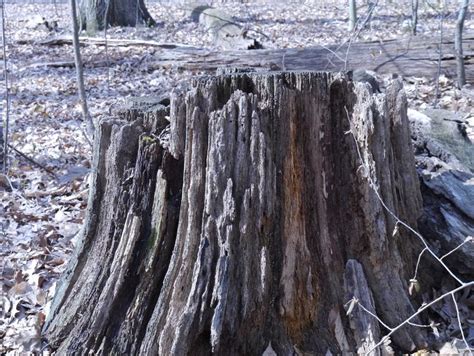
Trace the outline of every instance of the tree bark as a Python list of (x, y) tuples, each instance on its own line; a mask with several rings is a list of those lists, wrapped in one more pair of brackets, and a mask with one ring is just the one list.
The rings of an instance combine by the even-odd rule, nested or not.
[(466, 78), (464, 64), (464, 60), (462, 44), (462, 39), (464, 24), (465, 17), (468, 10), (469, 0), (462, 0), (460, 3), (460, 7), (458, 17), (456, 22), (455, 41), (456, 63), (457, 64), (456, 68), (457, 80), (458, 88), (462, 88), (466, 83)]
[[(150, 26), (155, 25), (155, 22), (148, 11), (143, 0), (79, 0), (79, 15), (80, 26), (82, 30), (87, 30), (88, 33), (93, 34), (99, 30), (103, 30), (106, 24), (112, 26), (136, 26), (141, 23)], [(106, 12), (107, 14), (107, 22), (106, 19)]]
[[(88, 110), (87, 99), (84, 82), (83, 66), (80, 49), (79, 40), (79, 33), (77, 19), (76, 0), (70, 0), (71, 14), (72, 19), (73, 39), (74, 57), (74, 61), (76, 69), (76, 73), (79, 96), (82, 112), (83, 120), (87, 127), (87, 132), (91, 137), (94, 132), (94, 124)], [(86, 138), (90, 144), (88, 136)]]
[(412, 0), (411, 3), (411, 7), (412, 11), (411, 15), (412, 19), (412, 34), (415, 35), (417, 34), (418, 13), (418, 0)]
[(357, 19), (357, 12), (356, 1), (354, 0), (349, 0), (349, 21), (348, 30), (350, 31), (354, 31), (356, 25)]
[[(365, 175), (370, 173), (388, 208), (414, 227), (422, 205), (414, 164), (406, 112), (406, 100), (399, 81), (395, 81), (384, 94), (373, 95), (365, 84), (351, 82), (343, 75), (320, 72), (234, 73), (196, 79), (188, 93), (173, 93), (170, 108), (150, 101), (135, 103), (118, 117), (101, 122), (95, 143), (94, 174), (85, 224), (75, 256), (58, 288), (43, 332), (57, 353), (155, 355), (260, 354), (273, 350), (280, 355), (307, 352), (318, 354), (366, 351), (383, 335), (375, 319), (359, 309), (347, 318), (343, 305), (354, 296), (389, 325), (395, 326), (416, 310), (416, 303), (408, 297), (408, 285), (421, 245), (403, 229), (392, 237), (394, 219), (383, 209)], [(410, 326), (394, 334), (392, 346), (407, 352), (426, 346), (424, 330)], [(350, 127), (346, 107), (352, 118), (352, 128), (370, 172), (361, 168), (354, 138), (347, 134)]]

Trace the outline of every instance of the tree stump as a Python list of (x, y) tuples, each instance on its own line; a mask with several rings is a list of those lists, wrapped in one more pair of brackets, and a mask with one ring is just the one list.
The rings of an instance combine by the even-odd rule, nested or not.
[[(403, 229), (393, 235), (395, 221), (376, 198), (374, 187), (391, 210), (413, 227), (421, 210), (421, 199), (415, 170), (406, 111), (406, 100), (400, 81), (394, 81), (384, 94), (373, 94), (368, 84), (352, 82), (343, 73), (307, 72), (241, 73), (237, 72), (196, 79), (187, 93), (172, 93), (170, 107), (159, 103), (160, 99), (134, 103), (118, 117), (101, 122), (95, 140), (94, 172), (85, 225), (74, 257), (58, 287), (44, 330), (45, 338), (58, 353), (148, 355), (260, 355), (274, 351), (279, 355), (366, 352), (385, 332), (374, 318), (357, 307), (351, 317), (345, 315), (344, 304), (354, 296), (389, 326), (395, 326), (416, 310), (416, 303), (408, 295), (408, 285), (421, 247), (416, 238)], [(393, 334), (392, 347), (405, 351), (426, 347), (425, 331), (410, 326)], [(362, 170), (357, 148), (369, 167)], [(371, 175), (375, 187), (370, 186), (366, 175)]]

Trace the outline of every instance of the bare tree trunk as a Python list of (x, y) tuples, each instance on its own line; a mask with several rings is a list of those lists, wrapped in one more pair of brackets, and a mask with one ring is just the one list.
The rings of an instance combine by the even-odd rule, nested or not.
[(356, 0), (349, 0), (349, 25), (348, 29), (349, 31), (353, 31), (355, 28), (357, 20), (357, 13)]
[[(89, 33), (94, 33), (99, 30), (103, 30), (106, 24), (113, 26), (136, 26), (140, 24), (151, 26), (155, 25), (155, 22), (148, 11), (143, 0), (80, 0), (79, 5), (80, 19), (81, 29), (85, 30)], [(107, 22), (105, 18), (107, 12)]]
[[(170, 108), (155, 102), (136, 102), (119, 117), (102, 122), (95, 142), (94, 173), (84, 229), (74, 258), (60, 284), (44, 329), (47, 340), (59, 354), (198, 355), (260, 355), (271, 348), (281, 355), (297, 353), (334, 354), (368, 350), (382, 335), (376, 320), (360, 310), (348, 318), (342, 305), (355, 296), (366, 308), (390, 325), (396, 325), (418, 308), (408, 295), (408, 282), (422, 247), (403, 230), (393, 236), (395, 220), (385, 212), (364, 175), (371, 174), (388, 207), (413, 227), (422, 207), (406, 115), (406, 100), (399, 81), (392, 84), (384, 95), (372, 96), (365, 85), (352, 83), (342, 76), (323, 72), (279, 73), (269, 74), (235, 73), (197, 79), (188, 93), (173, 93)], [(408, 352), (426, 346), (424, 331), (410, 326), (394, 334), (392, 346)], [(352, 126), (362, 154), (370, 165), (370, 172), (361, 169), (354, 138), (347, 134), (350, 125), (346, 107), (352, 118)]]
[(413, 35), (416, 35), (417, 33), (418, 12), (418, 0), (412, 0), (411, 4), (412, 8), (412, 31)]
[(461, 0), (459, 12), (458, 17), (456, 24), (455, 39), (455, 48), (457, 64), (457, 84), (460, 89), (466, 84), (466, 80), (464, 64), (464, 60), (462, 44), (462, 38), (464, 23), (469, 4), (469, 0)]

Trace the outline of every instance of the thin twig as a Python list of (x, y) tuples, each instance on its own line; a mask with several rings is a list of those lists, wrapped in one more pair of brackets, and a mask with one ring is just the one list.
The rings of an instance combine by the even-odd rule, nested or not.
[(428, 328), (432, 326), (428, 324), (419, 324), (411, 322), (408, 322), (409, 325), (416, 327), (424, 328)]
[[(332, 54), (332, 55), (337, 57), (341, 62), (344, 62), (344, 58), (343, 58), (334, 51), (328, 47), (320, 44), (316, 44), (316, 46), (318, 46), (326, 50)], [(328, 61), (330, 61), (332, 65), (332, 59), (333, 58), (329, 58), (328, 56)]]
[(8, 144), (8, 148), (9, 147), (18, 154), (30, 162), (44, 170), (51, 175), (56, 179), (57, 179), (57, 177), (56, 173), (42, 164), (38, 162), (24, 153), (20, 151), (12, 145)]
[(419, 266), (421, 258), (423, 254), (427, 249), (427, 247), (425, 247), (421, 252), (418, 257), (418, 258), (416, 266), (414, 275), (413, 279), (416, 279)]
[(471, 281), (460, 286), (453, 290), (442, 295), (429, 303), (426, 304), (421, 307), (413, 314), (404, 321), (399, 324), (399, 325), (395, 327), (387, 334), (375, 345), (368, 351), (367, 355), (368, 355), (375, 350), (385, 342), (393, 333), (397, 331), (402, 327), (410, 322), (410, 320), (414, 318), (420, 314), (425, 310), (443, 299), (449, 295), (453, 295), (457, 292), (463, 290), (463, 289), (474, 285), (474, 281)]
[(2, 33), (4, 68), (5, 95), (6, 104), (5, 107), (5, 123), (4, 142), (3, 155), (4, 153), (3, 172), (7, 176), (8, 158), (8, 150), (9, 142), (8, 144), (9, 136), (9, 97), (8, 74), (8, 67), (6, 49), (5, 21), (5, 0), (2, 0), (1, 9), (2, 7)]
[(434, 107), (437, 107), (438, 103), (439, 95), (439, 81), (441, 70), (442, 51), (443, 39), (443, 29), (444, 13), (440, 15), (440, 35), (438, 47), (438, 55), (437, 72), (436, 76), (435, 93), (435, 98)]
[(109, 10), (110, 0), (107, 0), (105, 15), (104, 28), (104, 32), (105, 50), (105, 54), (107, 73), (107, 83), (106, 81), (107, 89), (107, 94), (110, 95), (110, 66), (108, 52), (107, 27), (108, 29), (108, 16)]
[(393, 330), (393, 328), (388, 326), (388, 325), (383, 322), (378, 316), (370, 311), (359, 302), (357, 303), (360, 308), (361, 308), (366, 312), (372, 316), (381, 324), (388, 330)]
[(83, 120), (87, 127), (89, 134), (93, 135), (94, 129), (94, 125), (88, 109), (87, 102), (86, 94), (84, 84), (83, 66), (81, 56), (79, 44), (78, 24), (77, 17), (76, 4), (75, 0), (70, 0), (71, 14), (73, 26), (73, 44), (74, 50), (77, 80), (82, 111), (83, 116)]
[(393, 62), (396, 67), (398, 72), (403, 75), (404, 75), (404, 71), (403, 70), (396, 62), (396, 60), (403, 57), (407, 54), (410, 49), (411, 41), (412, 41), (412, 37), (411, 35), (408, 39), (404, 52), (398, 54), (394, 56), (393, 56), (389, 53), (381, 41), (380, 45), (381, 43), (381, 49), (384, 53), (389, 59), (378, 64), (372, 71), (377, 72), (380, 68), (389, 63)]
[(369, 20), (371, 19), (373, 12), (378, 4), (378, 0), (376, 0), (372, 5), (368, 12), (368, 13), (366, 17), (359, 28), (358, 29), (353, 36), (350, 37), (349, 43), (346, 51), (344, 65), (344, 71), (348, 70), (347, 69), (348, 58), (350, 50), (352, 43), (355, 39), (357, 39), (361, 32), (365, 27)]
[(454, 296), (454, 294), (451, 294), (455, 308), (457, 316), (458, 323), (462, 338), (470, 354), (472, 355), (471, 349), (469, 344), (466, 339), (465, 336), (462, 326), (459, 309), (457, 302)]
[(470, 236), (469, 235), (463, 242), (453, 249), (441, 257), (440, 258), (441, 260), (445, 258), (454, 252), (458, 249), (460, 248), (465, 244), (471, 241), (472, 241), (473, 238)]
[(92, 149), (93, 148), (93, 144), (91, 139), (89, 137), (86, 131), (86, 130), (81, 127), (80, 128), (80, 129), (86, 141), (89, 145)]
[[(334, 51), (329, 51), (335, 56), (337, 56), (344, 64), (346, 61), (346, 60), (336, 54), (343, 46), (351, 40), (352, 36), (350, 36), (344, 40)], [(329, 64), (333, 64), (332, 61), (332, 57), (327, 56), (329, 57), (327, 57), (328, 62), (325, 67), (326, 70)], [(360, 20), (360, 18), (358, 18), (356, 22), (356, 24), (355, 28), (357, 28)]]

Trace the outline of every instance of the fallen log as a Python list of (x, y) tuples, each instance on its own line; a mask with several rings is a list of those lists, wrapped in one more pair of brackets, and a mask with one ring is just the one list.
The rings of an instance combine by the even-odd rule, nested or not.
[[(59, 60), (61, 61), (41, 62), (37, 62), (31, 63), (23, 67), (19, 68), (18, 72), (22, 72), (30, 69), (49, 68), (75, 68), (75, 64), (74, 60)], [(85, 58), (83, 65), (87, 68), (92, 68), (105, 67), (110, 66), (110, 62), (104, 60), (100, 61), (89, 61)], [(114, 63), (117, 64), (117, 62)]]
[[(345, 67), (344, 61), (346, 48), (333, 45), (302, 48), (278, 49), (267, 49), (246, 51), (244, 56), (242, 51), (218, 51), (210, 49), (197, 49), (177, 51), (161, 51), (156, 54), (155, 61), (150, 64), (151, 68), (174, 66), (186, 70), (196, 71), (196, 70), (213, 72), (220, 67), (248, 67), (266, 70), (324, 70), (339, 71)], [(410, 39), (352, 43), (348, 59), (347, 68), (365, 68), (381, 74), (389, 74), (396, 73), (401, 76), (406, 77), (410, 76), (435, 78), (438, 71), (438, 62), (437, 39), (418, 36), (416, 39)], [(455, 78), (456, 72), (456, 64), (454, 52), (454, 44), (447, 35), (443, 43), (443, 55), (441, 59), (441, 74), (451, 78)], [(467, 81), (474, 84), (474, 33), (465, 34), (463, 45), (464, 49)]]
[[(120, 47), (141, 46), (156, 47), (166, 49), (177, 49), (181, 48), (192, 49), (197, 49), (196, 47), (184, 44), (168, 43), (162, 43), (154, 41), (148, 40), (120, 39), (108, 39), (93, 37), (86, 37), (82, 36), (84, 37), (79, 37), (79, 41), (81, 44), (105, 46), (106, 42), (109, 47)], [(55, 36), (57, 37), (48, 38), (35, 43), (37, 44), (51, 46), (72, 45), (72, 36)], [(17, 41), (17, 43), (22, 43), (21, 41)]]
[[(416, 38), (397, 40), (352, 43), (346, 67), (344, 60), (347, 46), (340, 47), (335, 45), (301, 48), (279, 49), (258, 49), (250, 51), (245, 51), (245, 56), (241, 50), (220, 50), (209, 48), (199, 48), (178, 44), (165, 44), (152, 41), (126, 40), (108, 40), (109, 45), (123, 46), (154, 46), (162, 49), (155, 54), (155, 60), (149, 64), (151, 69), (175, 67), (183, 70), (215, 72), (219, 67), (241, 67), (260, 68), (264, 70), (322, 70), (339, 71), (345, 67), (349, 69), (364, 68), (383, 74), (396, 73), (401, 76), (429, 77), (435, 78), (438, 71), (438, 40), (432, 37), (416, 36)], [(456, 65), (453, 36), (445, 36), (442, 44), (443, 48), (443, 55), (441, 59), (441, 74), (451, 78), (456, 76)], [(464, 34), (463, 41), (467, 83), (474, 83), (474, 32)], [(61, 37), (42, 41), (44, 45), (55, 44), (59, 45), (72, 43), (70, 38)], [(105, 45), (104, 39), (96, 38), (81, 37), (80, 41), (85, 44)]]

